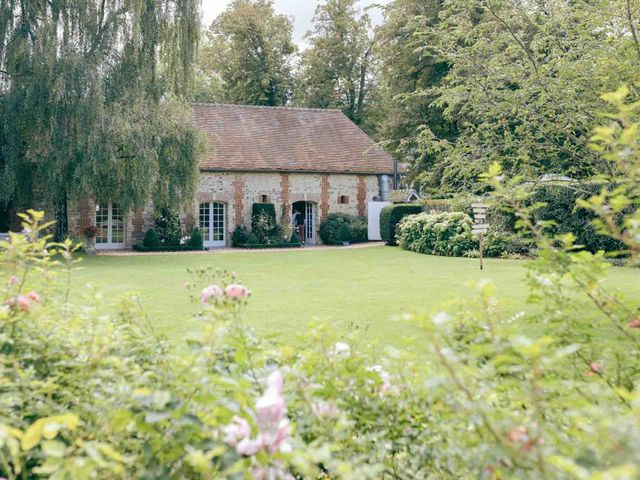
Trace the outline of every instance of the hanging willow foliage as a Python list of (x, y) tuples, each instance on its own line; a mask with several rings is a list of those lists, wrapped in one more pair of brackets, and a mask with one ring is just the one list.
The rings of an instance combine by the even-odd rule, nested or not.
[(53, 202), (58, 208), (58, 235), (66, 234), (66, 200), (87, 196), (116, 200), (126, 207), (143, 205), (149, 198), (164, 203), (184, 202), (193, 194), (198, 178), (198, 158), (203, 152), (203, 139), (190, 125), (188, 108), (181, 101), (189, 92), (199, 33), (200, 17), (198, 0), (0, 0), (0, 204), (12, 202), (18, 206), (28, 206), (36, 202)]

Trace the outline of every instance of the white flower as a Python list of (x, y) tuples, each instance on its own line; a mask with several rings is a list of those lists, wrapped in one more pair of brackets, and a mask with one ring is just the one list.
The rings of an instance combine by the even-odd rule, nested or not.
[(350, 347), (347, 343), (341, 342), (337, 342), (334, 347), (334, 353), (337, 355), (349, 355), (350, 351)]
[(440, 312), (438, 313), (432, 317), (432, 320), (435, 325), (442, 325), (450, 321), (451, 320), (451, 316), (446, 312)]
[(553, 286), (553, 283), (551, 279), (542, 275), (536, 275), (535, 278), (538, 283), (542, 286), (547, 287), (549, 288)]

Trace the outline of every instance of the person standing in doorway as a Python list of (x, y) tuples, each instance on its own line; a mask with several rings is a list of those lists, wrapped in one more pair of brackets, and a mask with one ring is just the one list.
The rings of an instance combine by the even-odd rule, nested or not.
[(297, 233), (301, 243), (305, 244), (304, 229), (304, 215), (295, 208), (294, 208), (292, 216), (292, 225)]

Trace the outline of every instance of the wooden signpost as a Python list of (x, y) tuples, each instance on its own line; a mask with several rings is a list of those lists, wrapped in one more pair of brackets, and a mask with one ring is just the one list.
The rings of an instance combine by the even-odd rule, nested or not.
[(478, 236), (479, 242), (480, 266), (480, 270), (483, 270), (483, 236), (487, 233), (489, 226), (487, 222), (487, 211), (489, 207), (486, 203), (472, 203), (474, 225), (472, 227), (473, 234)]

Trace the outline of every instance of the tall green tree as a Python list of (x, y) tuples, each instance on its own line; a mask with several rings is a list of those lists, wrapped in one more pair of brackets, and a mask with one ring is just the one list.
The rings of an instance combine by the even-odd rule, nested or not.
[(293, 63), (297, 48), (292, 39), (293, 25), (289, 16), (275, 14), (272, 0), (234, 0), (228, 7), (212, 24), (205, 36), (205, 40), (201, 50), (201, 61), (203, 73), (214, 83), (221, 79), (222, 100), (232, 103), (274, 106), (286, 104), (290, 99), (293, 86)]
[[(414, 52), (428, 52), (436, 63), (447, 65), (446, 73), (436, 82), (420, 85), (411, 93), (400, 93), (400, 99), (411, 103), (429, 99), (428, 107), (456, 128), (452, 137), (439, 129), (441, 123), (427, 120), (419, 133), (411, 132), (405, 138), (406, 143), (415, 146), (413, 175), (424, 188), (442, 193), (463, 190), (477, 192), (485, 188), (479, 177), (493, 161), (501, 162), (505, 171), (531, 175), (558, 174), (582, 178), (608, 171), (611, 167), (588, 148), (589, 133), (599, 120), (599, 112), (607, 107), (599, 97), (600, 92), (614, 89), (620, 82), (634, 85), (636, 95), (639, 52), (637, 30), (640, 5), (637, 0), (582, 0), (566, 1), (492, 0), (449, 0), (442, 3), (436, 22), (429, 22), (425, 16), (412, 19)], [(431, 162), (420, 164), (423, 156), (431, 156)]]
[(199, 0), (102, 0), (95, 2), (76, 0), (45, 2), (37, 0), (7, 0), (0, 2), (0, 99), (2, 114), (0, 128), (0, 203), (11, 203), (20, 208), (38, 203), (56, 205), (57, 239), (67, 234), (67, 201), (86, 196), (117, 201), (126, 207), (143, 204), (151, 198), (161, 203), (185, 201), (194, 190), (198, 176), (197, 163), (203, 148), (202, 137), (189, 125), (187, 108), (178, 100), (188, 94), (192, 81), (192, 70), (199, 33)]
[(433, 43), (427, 42), (419, 35), (424, 29), (434, 27), (437, 23), (445, 0), (395, 0), (384, 8), (384, 21), (379, 30), (379, 41), (377, 47), (377, 55), (382, 66), (378, 80), (379, 90), (376, 107), (380, 114), (377, 130), (377, 136), (384, 140), (389, 150), (399, 159), (409, 164), (414, 176), (431, 168), (437, 160), (438, 152), (433, 149), (425, 148), (424, 139), (430, 136), (437, 138), (452, 140), (456, 133), (456, 123), (443, 117), (443, 109), (434, 105), (437, 96), (433, 90), (433, 86), (439, 86), (451, 67), (439, 54)]
[(303, 54), (296, 102), (307, 107), (318, 108), (340, 108), (355, 122), (361, 125), (366, 124), (367, 107), (374, 91), (375, 70), (374, 51), (375, 36), (372, 31), (370, 18), (368, 14), (359, 10), (356, 5), (356, 0), (326, 0), (318, 5), (313, 22), (313, 28), (305, 35), (310, 47)]

